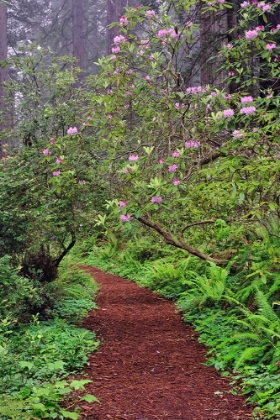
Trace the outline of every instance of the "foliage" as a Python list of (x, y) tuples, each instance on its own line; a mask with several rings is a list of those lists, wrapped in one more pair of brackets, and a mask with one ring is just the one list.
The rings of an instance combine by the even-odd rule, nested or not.
[[(9, 266), (9, 257), (2, 257), (0, 266), (2, 290), (3, 292), (1, 309), (4, 315), (0, 323), (0, 419), (61, 418), (79, 419), (78, 412), (73, 412), (62, 408), (60, 404), (66, 396), (74, 390), (83, 391), (88, 380), (67, 380), (67, 376), (81, 370), (87, 362), (87, 355), (99, 346), (94, 333), (75, 326), (88, 312), (97, 307), (93, 301), (97, 287), (91, 276), (81, 270), (67, 258), (60, 268), (60, 275), (57, 280), (46, 285), (35, 287), (35, 281), (19, 277), (14, 269)], [(36, 306), (47, 290), (53, 306), (47, 306), (44, 316), (55, 320), (39, 321), (37, 316), (33, 316), (32, 324), (24, 324), (17, 322), (22, 320), (29, 321), (31, 317), (30, 310)], [(78, 399), (99, 402), (95, 397), (88, 394)], [(8, 293), (7, 286), (10, 292), (4, 299), (4, 292)]]
[[(77, 238), (85, 236), (86, 231), (93, 228), (94, 207), (100, 211), (100, 197), (106, 194), (104, 186), (97, 178), (97, 165), (89, 140), (86, 136), (81, 137), (80, 133), (67, 134), (73, 124), (80, 124), (83, 120), (82, 114), (84, 109), (85, 94), (74, 85), (78, 79), (78, 71), (74, 65), (73, 59), (65, 57), (56, 57), (51, 51), (40, 49), (32, 45), (17, 56), (10, 58), (9, 64), (17, 70), (21, 77), (16, 81), (11, 80), (7, 88), (10, 97), (19, 99), (16, 105), (16, 120), (13, 129), (7, 135), (22, 143), (21, 147), (9, 152), (9, 156), (1, 162), (0, 180), (1, 214), (0, 228), (3, 235), (1, 240), (0, 249), (4, 254), (10, 254), (21, 266), (21, 273), (26, 277), (38, 280), (43, 283), (53, 281), (57, 276), (57, 268), (60, 262), (73, 246)], [(92, 184), (97, 185), (94, 190)]]
[[(208, 347), (208, 365), (213, 365), (225, 376), (231, 375), (232, 380), (247, 396), (250, 402), (256, 404), (255, 413), (258, 418), (258, 412), (262, 418), (273, 418), (280, 413), (279, 398), (279, 318), (266, 292), (270, 289), (270, 282), (264, 283), (260, 280), (261, 289), (257, 287), (250, 276), (246, 281), (243, 269), (240, 279), (238, 275), (212, 263), (199, 262), (197, 258), (190, 257), (186, 258), (183, 251), (177, 250), (169, 251), (169, 255), (155, 260), (146, 260), (140, 268), (135, 272), (138, 262), (131, 257), (134, 252), (137, 259), (137, 242), (130, 241), (124, 248), (113, 255), (109, 252), (107, 242), (92, 249), (85, 261), (107, 270), (129, 278), (167, 297), (176, 299), (178, 307), (183, 313), (185, 321), (193, 325), (199, 334), (199, 340)], [(236, 295), (242, 295), (242, 291), (247, 289), (249, 280), (252, 282), (251, 293), (251, 298), (240, 301), (236, 299)], [(148, 236), (144, 243), (149, 244)], [(251, 275), (248, 270), (247, 276)]]

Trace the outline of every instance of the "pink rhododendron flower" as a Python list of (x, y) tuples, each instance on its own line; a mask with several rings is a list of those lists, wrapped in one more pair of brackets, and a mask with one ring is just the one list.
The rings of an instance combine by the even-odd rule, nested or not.
[(67, 130), (67, 134), (69, 135), (76, 134), (78, 131), (76, 127), (71, 127)]
[(169, 33), (171, 37), (171, 38), (175, 38), (180, 36), (180, 33), (174, 29), (172, 27), (170, 30), (169, 28)]
[(257, 37), (258, 35), (258, 31), (256, 30), (250, 30), (246, 32), (245, 36), (247, 40), (253, 39)]
[(150, 20), (154, 18), (155, 18), (156, 14), (154, 10), (148, 10), (147, 12), (146, 10), (145, 17), (149, 20)]
[(180, 157), (180, 153), (178, 151), (174, 151), (172, 154), (172, 157)]
[(57, 158), (56, 161), (57, 164), (59, 164), (63, 162), (63, 159), (61, 158)]
[(232, 49), (233, 47), (234, 46), (230, 43), (229, 42), (226, 46), (228, 49)]
[(218, 0), (218, 3), (223, 4), (225, 1), (226, 0)]
[(173, 182), (174, 185), (177, 186), (180, 184), (180, 180), (176, 179), (174, 179)]
[(52, 151), (51, 153), (50, 149), (47, 148), (43, 150), (43, 154), (46, 156), (51, 155)]
[(150, 201), (152, 202), (150, 203), (158, 203), (158, 204), (162, 202), (162, 197), (158, 196), (153, 196), (155, 197), (152, 197)]
[(251, 107), (244, 107), (240, 109), (240, 113), (243, 114), (249, 115), (250, 114), (254, 113), (256, 110), (257, 109), (253, 106), (249, 106)]
[(164, 162), (164, 158), (160, 158), (159, 161), (160, 164), (163, 164)]
[(271, 94), (270, 94), (266, 95), (267, 100), (268, 99), (270, 99), (274, 96)]
[(223, 111), (223, 117), (225, 118), (229, 118), (233, 116), (234, 114), (234, 110), (232, 109), (227, 109)]
[(233, 71), (229, 71), (228, 76), (230, 77), (235, 75), (235, 72)]
[(112, 115), (110, 113), (109, 115), (108, 113), (107, 118), (111, 120), (112, 119)]
[(120, 221), (123, 222), (129, 222), (130, 220), (130, 215), (128, 214), (122, 214), (120, 217)]
[(242, 130), (234, 130), (232, 134), (234, 139), (239, 138), (244, 138), (244, 131)]
[(193, 23), (192, 21), (188, 21), (186, 24), (186, 27), (190, 27), (194, 24)]
[(117, 54), (120, 52), (120, 47), (118, 46), (112, 48), (112, 53)]
[(245, 96), (241, 98), (241, 103), (242, 103), (244, 104), (253, 102), (253, 97), (251, 96)]
[(53, 171), (53, 176), (59, 176), (60, 174), (60, 170), (55, 170), (57, 171)]
[(119, 200), (119, 205), (120, 207), (124, 207), (127, 206), (127, 202), (122, 200), (120, 202)]
[(122, 44), (125, 43), (126, 39), (123, 35), (118, 35), (120, 36), (116, 36), (113, 40), (116, 45)]
[(226, 99), (231, 99), (231, 95), (229, 94), (225, 94), (224, 97)]
[(123, 173), (129, 173), (131, 170), (132, 169), (128, 167), (124, 169)]
[(276, 44), (274, 43), (269, 43), (266, 45), (266, 49), (270, 51), (276, 47)]
[(140, 156), (136, 155), (133, 154), (129, 156), (128, 160), (131, 161), (136, 161), (140, 158), (138, 157)]
[(52, 137), (49, 142), (51, 143), (49, 144), (54, 144), (55, 141)]
[(120, 20), (120, 24), (125, 27), (128, 26), (128, 22), (129, 24), (127, 17), (125, 16), (121, 16)]
[(168, 171), (171, 172), (175, 172), (177, 170), (178, 166), (176, 164), (172, 164), (174, 165), (169, 166)]
[(149, 57), (150, 60), (154, 60), (155, 57), (152, 53)]
[(176, 110), (184, 109), (185, 108), (185, 104), (175, 103), (175, 105), (174, 105)]
[(201, 92), (202, 89), (201, 86), (196, 86), (192, 87), (188, 87), (186, 90), (186, 93), (189, 94), (196, 94), (200, 92)]
[(265, 4), (262, 8), (262, 9), (264, 12), (270, 10), (271, 10), (271, 6), (269, 4)]
[(168, 34), (168, 30), (164, 29), (160, 30), (159, 30), (157, 34), (159, 38), (162, 38)]
[(256, 27), (255, 30), (258, 31), (264, 30), (264, 26), (262, 25), (260, 25)]
[(185, 142), (185, 147), (190, 148), (199, 148), (200, 146), (200, 142), (196, 141), (189, 141)]
[(241, 8), (244, 8), (249, 6), (251, 4), (247, 1), (244, 1), (244, 2), (240, 4)]

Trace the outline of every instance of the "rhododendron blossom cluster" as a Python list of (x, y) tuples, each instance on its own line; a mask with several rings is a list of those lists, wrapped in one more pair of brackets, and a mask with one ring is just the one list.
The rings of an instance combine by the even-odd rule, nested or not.
[(158, 196), (153, 196), (150, 201), (152, 202), (150, 203), (155, 203), (160, 204), (162, 201), (162, 197)]
[(67, 130), (67, 134), (69, 135), (76, 134), (78, 131), (79, 130), (75, 127), (71, 127)]

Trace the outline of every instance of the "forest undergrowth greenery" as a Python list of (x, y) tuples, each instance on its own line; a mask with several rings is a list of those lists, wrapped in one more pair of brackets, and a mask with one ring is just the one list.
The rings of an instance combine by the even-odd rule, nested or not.
[[(175, 300), (178, 308), (182, 313), (184, 320), (195, 328), (199, 333), (199, 341), (205, 344), (208, 350), (207, 365), (213, 365), (224, 376), (230, 376), (235, 392), (242, 390), (249, 402), (254, 405), (254, 416), (258, 418), (275, 419), (280, 417), (280, 345), (279, 286), (280, 278), (277, 267), (279, 262), (279, 251), (275, 249), (277, 238), (267, 235), (265, 228), (260, 226), (258, 234), (263, 240), (258, 243), (257, 249), (249, 251), (254, 253), (254, 262), (250, 266), (242, 260), (242, 252), (238, 261), (232, 261), (226, 268), (207, 262), (203, 262), (195, 257), (185, 255), (184, 251), (173, 249), (163, 243), (159, 244), (154, 236), (144, 234), (143, 230), (124, 237), (109, 235), (108, 241), (93, 239), (76, 247), (72, 258), (81, 258), (84, 263), (97, 266), (106, 271), (125, 277), (166, 297)], [(243, 253), (250, 252), (244, 247)]]
[[(64, 266), (58, 278), (58, 268), (71, 249), (73, 257), (89, 255), (88, 262), (134, 280), (177, 301), (187, 322), (192, 322), (209, 348), (209, 361), (225, 373), (230, 372), (262, 414), (269, 418), (280, 416), (279, 367), (280, 249), (279, 245), (280, 89), (278, 0), (273, 3), (246, 1), (235, 7), (236, 26), (219, 37), (217, 56), (207, 57), (214, 65), (217, 77), (214, 84), (198, 84), (204, 69), (191, 64), (200, 62), (200, 15), (218, 20), (233, 5), (223, 0), (202, 3), (197, 14), (193, 0), (166, 1), (156, 11), (144, 6), (128, 7), (121, 21), (114, 24), (119, 30), (112, 46), (112, 53), (98, 60), (100, 72), (78, 83), (80, 71), (71, 57), (58, 57), (49, 50), (32, 44), (6, 60), (17, 76), (6, 83), (8, 108), (15, 110), (13, 128), (0, 134), (5, 156), (0, 163), (0, 286), (1, 344), (2, 360), (13, 354), (18, 363), (14, 371), (8, 362), (4, 363), (6, 381), (3, 390), (13, 412), (7, 413), (1, 401), (2, 419), (32, 417), (51, 418), (67, 416), (57, 406), (62, 394), (70, 391), (63, 380), (71, 363), (61, 358), (59, 347), (53, 347), (58, 360), (46, 358), (48, 374), (40, 371), (46, 386), (38, 385), (35, 373), (37, 364), (28, 353), (22, 355), (19, 339), (29, 340), (30, 349), (45, 337), (47, 349), (53, 328), (62, 341), (67, 337), (70, 319), (77, 323), (94, 305), (89, 299), (95, 288), (86, 277), (75, 272), (73, 283), (68, 280)], [(18, 389), (19, 377), (27, 384), (25, 394)], [(87, 237), (86, 243), (73, 250), (75, 242)], [(10, 150), (7, 139), (21, 146)], [(69, 418), (76, 418), (78, 413), (68, 414)], [(30, 330), (20, 328), (30, 323)], [(44, 349), (37, 352), (44, 359)], [(70, 334), (69, 343), (76, 341)]]
[[(1, 305), (0, 340), (0, 420), (47, 419), (79, 419), (79, 411), (71, 408), (80, 401), (99, 402), (94, 396), (85, 393), (84, 388), (85, 384), (91, 381), (86, 378), (79, 380), (68, 379), (71, 375), (81, 371), (87, 362), (87, 355), (97, 349), (98, 343), (94, 333), (80, 327), (81, 322), (88, 312), (96, 308), (94, 301), (97, 286), (91, 276), (78, 268), (77, 264), (67, 258), (61, 263), (57, 280), (47, 285), (47, 290), (33, 280), (20, 277), (11, 266), (9, 257), (0, 258)], [(44, 299), (44, 310), (34, 315), (34, 302), (39, 302)], [(67, 397), (67, 408), (62, 408), (61, 403)], [(75, 397), (70, 396), (75, 391)], [(44, 298), (47, 293), (48, 299)]]

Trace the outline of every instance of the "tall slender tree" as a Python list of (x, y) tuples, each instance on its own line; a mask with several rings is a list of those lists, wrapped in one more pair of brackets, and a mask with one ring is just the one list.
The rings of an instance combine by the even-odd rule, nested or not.
[(72, 32), (73, 52), (73, 56), (77, 58), (77, 64), (80, 69), (84, 71), (85, 65), (85, 51), (84, 46), (83, 23), (83, 0), (72, 0)]
[[(0, 113), (1, 111), (0, 120), (0, 132), (3, 132), (7, 126), (5, 115), (6, 104), (5, 101), (6, 95), (4, 85), (8, 78), (8, 69), (4, 62), (7, 58), (7, 6), (0, 3)], [(0, 133), (0, 158), (4, 157), (3, 156), (3, 137)]]
[(114, 38), (117, 36), (118, 32), (118, 27), (116, 26), (110, 28), (111, 23), (116, 22), (117, 22), (124, 12), (124, 8), (126, 4), (126, 0), (107, 0), (107, 50), (108, 54), (110, 54)]

